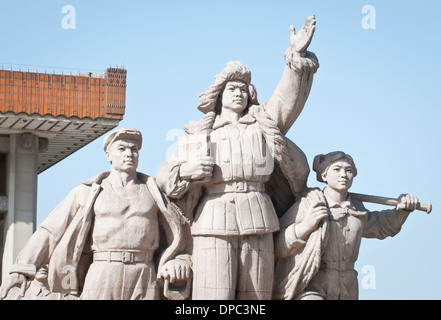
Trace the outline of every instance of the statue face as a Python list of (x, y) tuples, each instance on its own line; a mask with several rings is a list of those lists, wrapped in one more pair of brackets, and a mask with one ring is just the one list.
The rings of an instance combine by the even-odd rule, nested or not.
[(354, 176), (352, 165), (345, 159), (341, 159), (331, 164), (327, 171), (322, 176), (324, 182), (326, 182), (328, 187), (335, 190), (340, 192), (344, 192), (348, 191), (352, 184)]
[(248, 91), (246, 83), (239, 81), (229, 81), (225, 86), (222, 95), (222, 107), (239, 113), (243, 112), (247, 106), (248, 102)]
[(121, 139), (123, 140), (118, 140), (112, 143), (110, 147), (108, 152), (106, 152), (106, 158), (111, 164), (112, 169), (117, 171), (126, 172), (135, 171), (138, 165), (139, 155), (139, 149), (138, 145), (134, 140), (126, 139)]

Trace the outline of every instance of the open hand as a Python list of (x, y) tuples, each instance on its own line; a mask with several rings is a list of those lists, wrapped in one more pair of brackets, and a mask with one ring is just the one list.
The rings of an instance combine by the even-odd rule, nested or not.
[(296, 32), (294, 26), (290, 26), (290, 44), (294, 51), (300, 54), (303, 55), (311, 42), (316, 28), (316, 23), (315, 16), (309, 16), (306, 21), (300, 30), (296, 35)]

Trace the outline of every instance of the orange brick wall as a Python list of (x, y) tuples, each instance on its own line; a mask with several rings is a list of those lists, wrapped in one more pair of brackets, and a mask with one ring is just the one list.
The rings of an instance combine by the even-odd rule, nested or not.
[(94, 119), (99, 118), (122, 119), (125, 111), (126, 75), (126, 69), (108, 68), (104, 76), (98, 77), (83, 75), (64, 75), (0, 70), (0, 113), (7, 112), (31, 114), (59, 116), (84, 118), (88, 117)]

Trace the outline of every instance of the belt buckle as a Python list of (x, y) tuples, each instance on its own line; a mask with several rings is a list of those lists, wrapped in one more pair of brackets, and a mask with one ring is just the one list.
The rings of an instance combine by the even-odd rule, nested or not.
[(122, 263), (126, 264), (131, 263), (135, 262), (134, 261), (134, 257), (133, 253), (129, 252), (122, 252)]
[(236, 192), (246, 192), (247, 190), (247, 185), (246, 181), (238, 181), (240, 182), (236, 182)]

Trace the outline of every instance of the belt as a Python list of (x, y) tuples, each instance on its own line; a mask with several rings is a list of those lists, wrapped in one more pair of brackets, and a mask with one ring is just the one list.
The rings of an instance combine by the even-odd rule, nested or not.
[(93, 253), (93, 260), (96, 261), (118, 262), (121, 262), (125, 264), (140, 263), (146, 263), (152, 261), (153, 251), (135, 251), (129, 250), (127, 251), (97, 251)]
[(354, 270), (354, 267), (355, 263), (353, 262), (336, 261), (334, 262), (322, 262), (320, 268), (323, 269), (332, 270), (343, 271)]
[(261, 182), (237, 181), (228, 182), (215, 184), (205, 186), (207, 195), (222, 193), (233, 193), (240, 192), (238, 193), (253, 192), (251, 191), (258, 192), (264, 192), (265, 190), (264, 184)]

